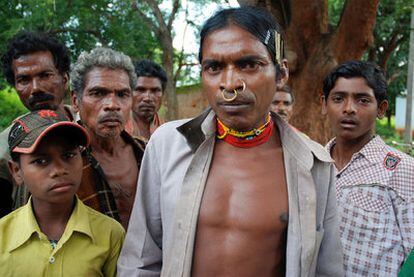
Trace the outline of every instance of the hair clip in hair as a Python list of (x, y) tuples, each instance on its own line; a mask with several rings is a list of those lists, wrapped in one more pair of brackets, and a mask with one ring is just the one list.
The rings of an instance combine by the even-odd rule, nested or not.
[(282, 56), (283, 58), (284, 48), (284, 43), (282, 39), (280, 32), (279, 34), (275, 29), (275, 48), (276, 62), (281, 62)]
[(267, 30), (267, 32), (264, 42), (267, 46), (270, 39), (271, 34), (270, 30)]

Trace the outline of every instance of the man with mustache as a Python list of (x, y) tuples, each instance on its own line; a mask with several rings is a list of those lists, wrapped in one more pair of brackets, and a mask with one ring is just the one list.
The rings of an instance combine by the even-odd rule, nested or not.
[(293, 110), (294, 96), (291, 88), (287, 85), (284, 86), (279, 89), (280, 88), (278, 88), (273, 98), (271, 105), (271, 111), (275, 112), (277, 114), (283, 119), (287, 122), (289, 122), (290, 117), (292, 116)]
[[(73, 121), (73, 117), (69, 107), (64, 105), (62, 101), (65, 95), (69, 82), (68, 72), (70, 68), (70, 59), (68, 50), (64, 44), (60, 42), (55, 38), (47, 34), (35, 32), (20, 32), (9, 41), (6, 51), (2, 57), (2, 67), (4, 75), (9, 84), (15, 88), (20, 99), (26, 108), (30, 111), (45, 109), (57, 110), (63, 112)], [(12, 210), (26, 204), (28, 193), (25, 186), (18, 186), (13, 188), (13, 182), (7, 166), (10, 156), (7, 150), (7, 140), (11, 125), (0, 134), (0, 217), (8, 213)], [(14, 191), (12, 200), (12, 190)]]
[(150, 60), (143, 59), (134, 63), (135, 69), (137, 76), (137, 84), (133, 92), (133, 105), (132, 109), (133, 113), (133, 121), (134, 127), (133, 131), (135, 136), (143, 138), (144, 140), (148, 140), (152, 134), (162, 123), (157, 113), (161, 106), (162, 98), (167, 82), (167, 74), (161, 66)]
[(276, 87), (285, 84), (288, 78), (287, 61), (284, 57), (282, 28), (266, 11), (251, 7), (222, 10), (207, 20), (201, 31), (199, 58), (203, 91), (211, 107), (194, 119), (168, 122), (159, 127), (152, 136), (147, 146), (130, 224), (118, 264), (119, 276), (264, 276), (343, 276), (342, 254), (338, 231), (331, 159), (321, 145), (302, 137), (285, 122), (269, 110)]
[(130, 114), (132, 103), (132, 90), (136, 84), (136, 77), (133, 64), (128, 56), (107, 48), (96, 48), (89, 52), (83, 52), (78, 58), (71, 71), (72, 101), (75, 110), (79, 112), (81, 123), (89, 133), (91, 139), (90, 148), (86, 151), (89, 162), (89, 166), (85, 168), (83, 173), (84, 177), (78, 191), (79, 198), (87, 205), (92, 207), (101, 212), (118, 220), (127, 229), (129, 219), (135, 195), (140, 163), (143, 155), (143, 142), (133, 138), (124, 130), (125, 123)]
[(323, 93), (323, 111), (328, 117), (335, 137), (327, 144), (327, 148), (335, 162), (336, 190), (340, 220), (340, 232), (344, 253), (344, 267), (347, 276), (397, 276), (401, 266), (414, 246), (414, 159), (407, 155), (385, 144), (383, 140), (375, 133), (376, 118), (383, 118), (388, 107), (387, 94), (387, 85), (383, 70), (373, 63), (360, 61), (349, 61), (340, 65), (327, 76), (324, 82)]

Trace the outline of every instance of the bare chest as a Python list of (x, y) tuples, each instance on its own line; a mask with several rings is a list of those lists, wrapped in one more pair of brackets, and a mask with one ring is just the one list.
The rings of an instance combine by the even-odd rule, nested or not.
[(124, 151), (119, 157), (111, 157), (99, 155), (95, 155), (102, 168), (108, 183), (111, 189), (116, 202), (121, 221), (124, 227), (126, 228), (128, 223), (133, 204), (135, 197), (137, 183), (139, 171), (138, 164), (131, 148), (130, 151)]
[(229, 153), (231, 149), (223, 149), (218, 147), (214, 154), (201, 205), (199, 220), (199, 224), (204, 224), (221, 228), (228, 226), (259, 232), (273, 232), (285, 229), (288, 210), (288, 200), (282, 149), (281, 148), (263, 151), (239, 151), (236, 155)]

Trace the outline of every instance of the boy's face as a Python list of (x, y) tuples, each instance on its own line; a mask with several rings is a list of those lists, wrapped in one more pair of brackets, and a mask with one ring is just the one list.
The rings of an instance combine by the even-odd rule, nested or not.
[(79, 147), (74, 145), (73, 143), (69, 143), (65, 137), (61, 135), (57, 135), (52, 132), (46, 136), (39, 144), (35, 151), (31, 154), (21, 154), (19, 163), (12, 162), (10, 166), (13, 176), (19, 185), (24, 183), (32, 194), (33, 198), (39, 201), (57, 204), (67, 202), (72, 200), (81, 182), (83, 164)]
[(373, 134), (375, 130), (376, 117), (382, 117), (388, 107), (388, 102), (385, 100), (378, 104), (373, 89), (367, 85), (365, 79), (361, 77), (351, 78), (346, 79), (341, 77), (337, 79), (334, 87), (330, 92), (328, 98), (323, 100), (323, 112), (327, 114), (333, 131), (336, 137), (346, 140), (356, 140), (354, 141), (368, 140)]

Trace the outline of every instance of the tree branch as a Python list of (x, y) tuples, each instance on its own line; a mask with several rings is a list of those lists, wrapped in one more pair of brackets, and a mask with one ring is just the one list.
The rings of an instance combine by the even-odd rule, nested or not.
[(99, 40), (102, 44), (107, 45), (108, 45), (108, 40), (97, 30), (89, 29), (69, 28), (65, 28), (61, 27), (63, 28), (52, 29), (47, 31), (47, 33), (52, 34), (56, 34), (68, 32), (75, 33), (84, 33), (92, 35)]
[(131, 0), (131, 4), (132, 10), (135, 10), (147, 26), (151, 30), (157, 35), (155, 36), (159, 36), (160, 32), (160, 31), (157, 26), (153, 23), (153, 21), (149, 18), (139, 9), (137, 5), (136, 0)]
[(395, 72), (388, 78), (387, 79), (387, 83), (388, 85), (397, 79), (401, 74), (402, 73), (401, 70), (399, 70)]
[(163, 35), (166, 35), (170, 31), (165, 23), (163, 16), (160, 10), (156, 1), (154, 0), (142, 0), (145, 2), (149, 5), (159, 25), (158, 30), (159, 28), (159, 32)]
[(375, 25), (377, 8), (378, 8), (379, 0), (366, 0), (362, 1), (358, 0), (347, 0), (338, 26), (331, 40), (334, 57), (339, 63), (350, 59), (354, 59), (362, 56), (366, 49), (373, 44), (373, 29)]
[(178, 0), (174, 0), (173, 5), (172, 11), (169, 18), (167, 25), (168, 30), (171, 30), (173, 21), (174, 21), (177, 11), (178, 12), (180, 1)]
[(392, 33), (391, 37), (383, 48), (385, 48), (384, 49), (380, 56), (378, 63), (382, 68), (386, 69), (386, 66), (389, 59), (392, 53), (397, 47), (399, 45), (406, 39), (404, 36), (400, 36), (400, 30), (396, 29)]

